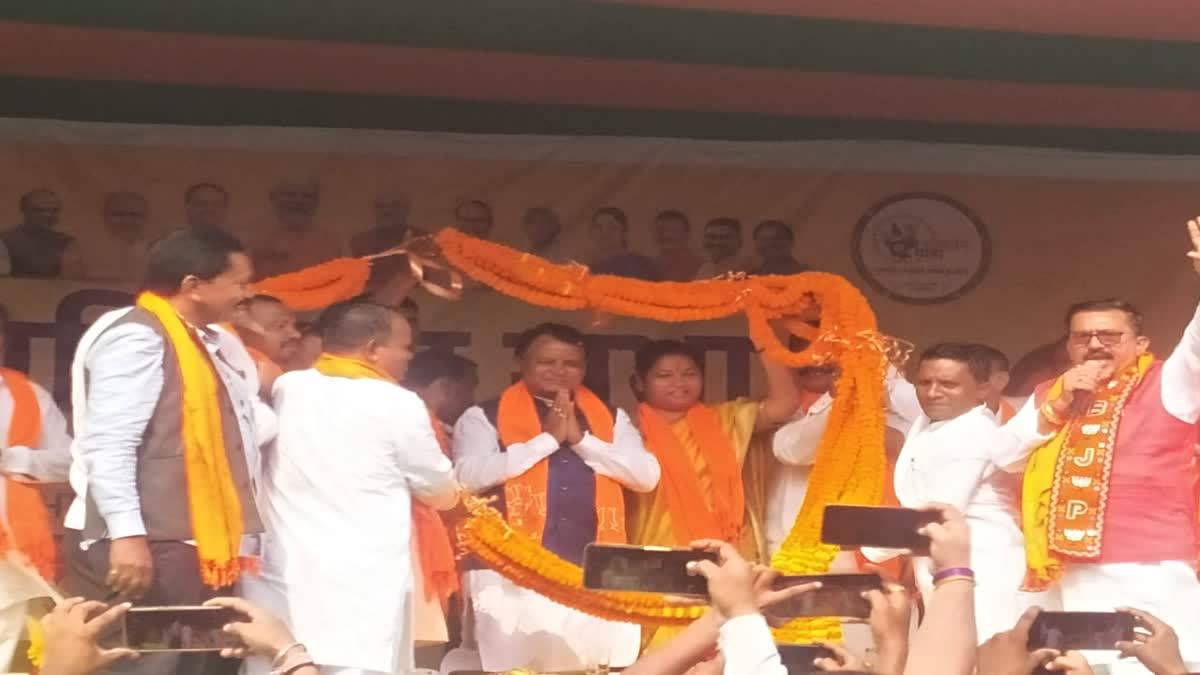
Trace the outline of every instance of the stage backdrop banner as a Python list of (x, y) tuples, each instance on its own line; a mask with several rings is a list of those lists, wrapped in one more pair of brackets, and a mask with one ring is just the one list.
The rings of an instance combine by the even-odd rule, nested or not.
[[(0, 233), (32, 219), (70, 236), (80, 266), (66, 278), (3, 278), (0, 297), (12, 312), (7, 358), (66, 400), (71, 355), (81, 331), (101, 310), (130, 302), (142, 270), (145, 243), (161, 233), (190, 225), (224, 227), (245, 241), (261, 270), (269, 273), (383, 245), (398, 224), (428, 232), (453, 225), (526, 250), (533, 248), (550, 259), (645, 278), (695, 278), (722, 272), (819, 270), (843, 275), (867, 294), (885, 331), (923, 346), (944, 339), (992, 343), (1014, 359), (1062, 335), (1062, 313), (1069, 302), (1116, 295), (1140, 303), (1147, 312), (1147, 329), (1160, 354), (1168, 353), (1194, 309), (1200, 283), (1187, 260), (1186, 220), (1200, 213), (1194, 187), (1200, 173), (1198, 158), (1095, 154), (1014, 148), (823, 142), (767, 143), (588, 137), (493, 136), (291, 128), (214, 128), (0, 119)], [(591, 380), (617, 403), (628, 405), (632, 351), (649, 336), (685, 337), (707, 352), (709, 400), (754, 392), (760, 377), (740, 319), (674, 326), (531, 307), (477, 286), (456, 303), (417, 293), (424, 342), (452, 347), (481, 364), (481, 396), (493, 396), (512, 378), (511, 337), (545, 319), (570, 322), (592, 333)], [(9, 265), (19, 271), (27, 251), (11, 250)]]

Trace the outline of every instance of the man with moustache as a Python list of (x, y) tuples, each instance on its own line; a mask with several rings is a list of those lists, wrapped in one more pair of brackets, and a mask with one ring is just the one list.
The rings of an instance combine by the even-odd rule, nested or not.
[[(1185, 660), (1200, 662), (1200, 586), (1194, 566), (1198, 553), (1195, 445), (1200, 409), (1200, 311), (1192, 318), (1177, 346), (1166, 359), (1158, 360), (1149, 350), (1149, 340), (1142, 332), (1142, 312), (1127, 302), (1109, 299), (1078, 303), (1067, 310), (1067, 349), (1072, 365), (1065, 374), (1036, 388), (1032, 398), (1004, 428), (992, 460), (1018, 471), (1024, 468), (1023, 524), (1026, 540), (1027, 586), (1050, 589), (1060, 595), (1063, 609), (1074, 611), (1110, 611), (1128, 606), (1153, 613), (1176, 630)], [(1193, 249), (1187, 254), (1195, 270), (1200, 274), (1200, 220), (1187, 223)], [(1094, 655), (1095, 664), (1114, 660), (1115, 652)]]
[(346, 246), (336, 231), (321, 227), (315, 218), (320, 201), (320, 187), (317, 182), (282, 181), (270, 189), (269, 197), (276, 221), (274, 226), (257, 234), (248, 247), (260, 278), (292, 272), (336, 258), (344, 254)]

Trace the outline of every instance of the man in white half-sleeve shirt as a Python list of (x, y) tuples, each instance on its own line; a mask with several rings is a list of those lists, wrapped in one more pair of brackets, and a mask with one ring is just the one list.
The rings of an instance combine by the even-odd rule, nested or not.
[[(412, 333), (407, 321), (392, 308), (368, 303), (349, 303), (331, 308), (322, 316), (323, 352), (312, 369), (287, 373), (277, 379), (273, 393), (280, 428), (275, 445), (265, 453), (261, 500), (265, 528), (261, 576), (243, 581), (244, 596), (282, 616), (324, 675), (380, 675), (407, 672), (413, 668), (412, 594), (414, 587), (412, 556), (412, 499), (442, 510), (455, 505), (459, 493), (450, 462), (439, 446), (427, 408), (415, 394), (399, 386), (411, 357)], [(249, 664), (249, 672), (268, 672), (266, 659)]]
[[(655, 457), (644, 448), (640, 434), (623, 411), (614, 412), (583, 385), (586, 359), (583, 334), (561, 324), (543, 324), (526, 331), (517, 339), (516, 352), (521, 378), (497, 399), (468, 409), (454, 426), (453, 451), (458, 478), (467, 490), (497, 497), (496, 505), (514, 528), (540, 541), (544, 547), (564, 559), (579, 565), (587, 543), (625, 543), (624, 488), (646, 493), (657, 485), (661, 471)], [(623, 668), (637, 659), (641, 631), (637, 625), (604, 621), (555, 603), (533, 591), (516, 586), (493, 571), (468, 563), (467, 586), (473, 605), (476, 637), (484, 671), (503, 671), (520, 668), (547, 671), (579, 670), (601, 663)]]
[[(37, 576), (52, 580), (55, 575), (55, 551), (51, 522), (38, 483), (65, 482), (70, 464), (70, 439), (64, 417), (49, 393), (21, 372), (0, 367), (0, 522), (5, 534), (0, 552), (0, 670), (8, 670), (26, 620), (27, 600), (46, 595), (44, 584), (38, 583)], [(8, 309), (0, 304), (0, 363), (4, 362), (6, 337), (9, 319)], [(21, 532), (15, 532), (14, 523), (19, 524)]]

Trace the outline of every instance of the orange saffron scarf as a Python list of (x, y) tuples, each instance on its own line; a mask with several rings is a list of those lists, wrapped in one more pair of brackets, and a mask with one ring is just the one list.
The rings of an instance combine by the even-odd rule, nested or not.
[[(14, 548), (26, 556), (44, 579), (53, 580), (56, 574), (56, 550), (50, 526), (50, 518), (38, 486), (5, 477), (5, 500), (8, 528), (0, 528), (0, 557)], [(21, 446), (36, 450), (42, 434), (40, 406), (33, 385), (23, 373), (5, 368), (0, 373), (13, 401), (13, 410), (7, 438), (7, 447)]]
[[(420, 560), (423, 582), (423, 591), (428, 600), (437, 597), (445, 612), (449, 597), (460, 589), (454, 551), (449, 532), (437, 511), (431, 507), (414, 499), (412, 503), (413, 537)], [(322, 353), (314, 365), (317, 371), (327, 376), (354, 379), (375, 379), (399, 385), (392, 376), (370, 363), (354, 358), (326, 353)], [(443, 454), (449, 455), (448, 443), (438, 421), (430, 412), (430, 422)]]
[[(1062, 576), (1062, 558), (1089, 560), (1100, 556), (1106, 503), (1113, 459), (1115, 438), (1125, 403), (1153, 362), (1153, 355), (1140, 356), (1137, 362), (1115, 374), (1107, 386), (1100, 387), (1086, 411), (1069, 419), (1053, 437), (1033, 452), (1026, 467), (1023, 489), (1022, 521), (1026, 545), (1027, 570), (1023, 588), (1034, 591), (1043, 590)], [(1053, 400), (1062, 394), (1062, 377), (1053, 382), (1046, 399)]]
[[(508, 523), (517, 531), (541, 542), (547, 514), (546, 509), (547, 484), (549, 475), (548, 460), (542, 459), (526, 472), (507, 481), (504, 486)], [(543, 432), (542, 424), (532, 395), (523, 382), (518, 382), (505, 390), (499, 401), (497, 416), (498, 433), (504, 446), (527, 442)], [(622, 488), (616, 481), (596, 473), (595, 477), (596, 541), (602, 543), (626, 543), (625, 509)], [(590, 433), (603, 441), (611, 443), (614, 436), (614, 418), (606, 405), (591, 390), (581, 387), (575, 390), (575, 404), (586, 419)]]
[(701, 486), (697, 469), (692, 463), (674, 425), (669, 425), (655, 409), (644, 403), (639, 408), (639, 424), (647, 447), (657, 458), (662, 469), (662, 477), (658, 489), (665, 491), (666, 504), (677, 545), (684, 546), (697, 539), (714, 539), (730, 542), (739, 542), (745, 514), (744, 487), (734, 448), (725, 434), (714, 409), (702, 404), (693, 405), (686, 414), (686, 425), (711, 478), (711, 494), (705, 494)]
[(242, 508), (231, 472), (224, 442), (222, 419), (218, 406), (219, 388), (216, 372), (206, 349), (168, 301), (154, 293), (144, 292), (137, 299), (137, 305), (151, 313), (160, 322), (174, 350), (182, 382), (182, 428), (187, 487), (192, 525), (202, 581), (210, 587), (219, 588), (234, 584), (242, 570), (239, 552), (244, 527)]

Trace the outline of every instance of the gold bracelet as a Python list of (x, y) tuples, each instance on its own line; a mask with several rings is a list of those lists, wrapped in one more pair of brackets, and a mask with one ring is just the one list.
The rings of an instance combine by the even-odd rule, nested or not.
[(1052, 407), (1048, 401), (1040, 407), (1039, 411), (1044, 418), (1053, 425), (1061, 427), (1066, 424), (1067, 420), (1060, 416)]
[(946, 577), (935, 582), (934, 587), (936, 589), (947, 583), (957, 581), (967, 581), (974, 585), (975, 581), (974, 577), (962, 575), (960, 576), (954, 576)]

